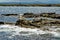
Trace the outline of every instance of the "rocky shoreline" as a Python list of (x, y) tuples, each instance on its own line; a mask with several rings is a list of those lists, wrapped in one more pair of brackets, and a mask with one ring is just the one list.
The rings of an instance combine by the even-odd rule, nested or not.
[[(49, 26), (47, 27), (55, 26), (60, 27), (60, 14), (52, 13), (42, 13), (38, 14), (30, 13), (25, 13), (21, 15), (15, 14), (3, 14), (1, 15), (10, 16), (16, 16), (14, 17), (18, 16), (18, 20), (17, 20), (15, 24), (14, 22), (15, 25), (28, 28), (40, 28), (41, 29), (45, 28), (44, 31), (45, 29), (49, 30), (46, 28), (44, 27)], [(5, 24), (3, 22), (0, 22), (0, 24)], [(6, 24), (14, 24), (12, 23), (8, 23), (8, 21)]]
[[(56, 26), (56, 29), (57, 27), (60, 27), (60, 18), (57, 17), (56, 18), (51, 17), (52, 15), (54, 15), (54, 17), (55, 17), (55, 15), (58, 15), (54, 13), (46, 13), (46, 14), (40, 14), (40, 15), (39, 14), (36, 14), (36, 15), (32, 13), (29, 14), (29, 13), (25, 13), (26, 14), (20, 15), (20, 19), (19, 20), (18, 19), (15, 25), (17, 25), (22, 27), (26, 27), (26, 28), (39, 28), (39, 29), (43, 29), (43, 30), (49, 30), (49, 28), (47, 28), (47, 25), (48, 27)], [(27, 19), (31, 18), (30, 20), (27, 20)], [(53, 19), (53, 20), (50, 20), (50, 19)], [(57, 18), (59, 19), (58, 21)], [(45, 15), (44, 17), (43, 15)], [(46, 15), (48, 15), (47, 17)], [(48, 17), (50, 15), (50, 17)], [(49, 18), (48, 20), (47, 18)], [(40, 17), (43, 17), (43, 18)], [(48, 15), (48, 14), (50, 14)], [(26, 18), (28, 18), (26, 19)], [(41, 16), (42, 15), (42, 16)], [(46, 17), (46, 18), (45, 17)], [(43, 18), (44, 18), (44, 19)], [(56, 19), (56, 20), (55, 20)]]

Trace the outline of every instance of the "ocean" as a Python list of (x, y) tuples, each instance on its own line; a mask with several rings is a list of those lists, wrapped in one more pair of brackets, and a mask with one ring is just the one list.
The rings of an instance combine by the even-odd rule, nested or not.
[(60, 35), (59, 37), (60, 33), (60, 32), (58, 33), (59, 32), (54, 32), (54, 29), (52, 32), (46, 31), (41, 30), (36, 28), (33, 29), (29, 28), (25, 28), (17, 26), (11, 25), (0, 25), (0, 40), (60, 40)]
[(43, 13), (46, 12), (44, 13), (49, 12), (54, 12), (59, 14), (60, 12), (60, 7), (31, 7), (19, 6), (0, 6), (0, 14), (22, 14), (27, 12), (30, 13)]
[[(23, 28), (20, 27), (20, 29), (18, 26), (10, 25), (0, 25), (0, 40), (60, 40), (60, 31), (59, 33), (55, 32), (50, 32), (44, 31), (37, 29)], [(22, 14), (27, 13), (25, 12), (32, 13), (41, 13), (48, 12), (46, 13), (51, 12), (56, 12), (54, 13), (60, 14), (60, 7), (31, 7), (17, 6), (0, 6), (0, 14)], [(2, 16), (0, 15), (0, 21), (5, 22), (12, 22), (16, 23), (16, 22), (18, 19), (18, 17), (12, 17)]]
[[(33, 7), (29, 6), (31, 7), (19, 6), (0, 6), (0, 14), (23, 14), (28, 12), (29, 13), (37, 13), (35, 14), (39, 13), (43, 13), (54, 12), (58, 14), (60, 14), (60, 7)], [(2, 21), (3, 23), (3, 21), (17, 23), (15, 22), (19, 19), (16, 17), (6, 17), (0, 16), (0, 23)]]

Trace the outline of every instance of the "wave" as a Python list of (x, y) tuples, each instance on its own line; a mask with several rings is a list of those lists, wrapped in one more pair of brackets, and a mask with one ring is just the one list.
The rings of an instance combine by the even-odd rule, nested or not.
[[(50, 37), (59, 37), (60, 38), (59, 34), (60, 35), (60, 32), (56, 32), (56, 31), (44, 31), (36, 28), (35, 29), (31, 29), (31, 28), (24, 28), (24, 27), (15, 26), (15, 25), (7, 25), (7, 24), (6, 25), (0, 25), (0, 36), (4, 38), (7, 37), (11, 39), (15, 37), (18, 38), (18, 39), (21, 38), (23, 40), (23, 37), (27, 39), (28, 38), (30, 40), (30, 39), (33, 40), (33, 39), (35, 40), (36, 39), (41, 37), (41, 34), (43, 36), (42, 39), (44, 39), (44, 35), (47, 35), (48, 36), (48, 33)], [(16, 37), (16, 36), (19, 36), (19, 37)], [(38, 39), (41, 40), (41, 39)], [(34, 39), (34, 38), (36, 38)], [(56, 29), (57, 30), (57, 29)], [(47, 37), (48, 38), (48, 37)], [(2, 38), (1, 39), (2, 39)]]

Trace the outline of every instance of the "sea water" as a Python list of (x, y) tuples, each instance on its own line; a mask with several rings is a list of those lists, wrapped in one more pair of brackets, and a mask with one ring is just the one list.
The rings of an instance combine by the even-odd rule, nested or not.
[(59, 14), (60, 12), (60, 7), (31, 7), (19, 6), (0, 6), (0, 14), (13, 14), (11, 13), (16, 14), (22, 14), (27, 12), (30, 13), (39, 13), (50, 12), (54, 12)]
[[(33, 7), (29, 6), (31, 7), (19, 6), (0, 6), (0, 14), (18, 14), (31, 13), (42, 13), (46, 12), (44, 13), (48, 12), (46, 13), (50, 12), (54, 12), (58, 14), (60, 14), (60, 7)], [(19, 19), (15, 17), (8, 17), (0, 16), (0, 22), (3, 21), (1, 22), (5, 21), (8, 22), (12, 22), (17, 23), (15, 22)], [(28, 19), (30, 20), (29, 17)]]
[(60, 40), (60, 35), (59, 37), (60, 33), (60, 32), (56, 32), (52, 31), (53, 32), (47, 31), (45, 31), (35, 28), (34, 29), (21, 27), (12, 25), (0, 25), (0, 40)]
[[(43, 31), (39, 29), (36, 29), (24, 28), (18, 26), (10, 25), (0, 25), (0, 40), (60, 40), (60, 32), (56, 32), (52, 31), (52, 32), (47, 31)], [(22, 6), (24, 7), (20, 6), (0, 6), (0, 14), (22, 14), (28, 12), (29, 13), (33, 12), (31, 13), (35, 13), (48, 12), (54, 12), (60, 14), (60, 7), (26, 7)], [(0, 21), (9, 22), (15, 22), (19, 19), (16, 17), (8, 17), (0, 16)], [(54, 30), (55, 30), (55, 29), (54, 28)]]

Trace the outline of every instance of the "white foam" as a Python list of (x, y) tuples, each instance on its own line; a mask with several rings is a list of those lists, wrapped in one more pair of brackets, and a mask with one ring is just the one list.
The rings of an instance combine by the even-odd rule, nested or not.
[[(45, 32), (39, 29), (35, 29), (27, 28), (20, 27), (12, 25), (0, 25), (0, 29), (1, 29), (0, 32), (1, 31), (9, 31), (7, 30), (11, 31), (15, 31), (17, 34), (22, 31), (25, 32), (30, 32), (30, 34), (33, 33), (40, 34), (38, 33), (42, 34), (46, 33)], [(1, 28), (3, 28), (2, 30)]]
[(25, 28), (17, 26), (11, 25), (0, 25), (0, 32), (4, 31), (5, 32), (13, 32), (11, 36), (8, 38), (10, 38), (16, 35), (23, 35), (24, 36), (34, 34), (38, 34), (36, 35), (41, 34), (46, 34), (50, 33), (56, 37), (60, 37), (59, 34), (60, 36), (60, 32), (55, 32), (54, 30), (52, 31), (44, 31), (36, 28), (34, 29), (29, 28)]

